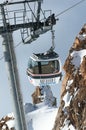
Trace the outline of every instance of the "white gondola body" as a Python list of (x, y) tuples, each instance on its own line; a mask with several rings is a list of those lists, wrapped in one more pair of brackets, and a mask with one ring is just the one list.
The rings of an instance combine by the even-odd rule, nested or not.
[[(61, 62), (59, 58), (59, 57), (54, 58), (50, 59), (52, 58), (48, 59), (39, 59), (35, 57), (34, 59), (34, 57), (30, 57), (30, 60), (32, 60), (32, 62), (38, 62), (36, 63), (41, 62), (41, 64), (44, 64), (44, 63), (47, 64), (45, 63), (56, 62), (56, 64), (58, 60), (59, 66), (59, 70), (60, 71), (56, 72), (55, 71), (51, 73), (47, 73), (47, 71), (49, 68), (48, 66), (45, 70), (45, 74), (44, 72), (40, 74), (38, 73), (33, 73), (29, 70), (31, 69), (27, 69), (28, 78), (31, 84), (35, 85), (33, 86), (38, 86), (53, 85), (58, 84), (60, 80), (62, 75), (61, 72), (62, 72), (61, 67)], [(43, 67), (45, 65), (41, 66)]]
[(35, 79), (29, 76), (28, 77), (29, 81), (32, 85), (36, 86), (40, 86), (53, 85), (58, 84), (61, 78), (60, 77), (50, 78), (40, 79), (42, 78), (38, 79)]

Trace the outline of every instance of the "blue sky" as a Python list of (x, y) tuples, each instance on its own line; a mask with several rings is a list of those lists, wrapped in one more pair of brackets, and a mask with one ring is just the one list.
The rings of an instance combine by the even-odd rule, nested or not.
[[(73, 43), (76, 36), (80, 30), (82, 26), (86, 23), (86, 13), (85, 15), (86, 9), (86, 1), (84, 1), (84, 2), (72, 9), (59, 16), (58, 15), (59, 21), (56, 22), (58, 23), (54, 26), (55, 32), (55, 47), (56, 45), (55, 51), (59, 54), (63, 65), (67, 56), (69, 52), (68, 52)], [(20, 79), (21, 88), (23, 97), (24, 103), (28, 102), (32, 102), (31, 94), (32, 94), (35, 89), (35, 87), (30, 84), (27, 77), (26, 72), (28, 60), (29, 57), (33, 52), (36, 53), (44, 52), (50, 48), (51, 44), (51, 33), (49, 32), (45, 34), (40, 36), (40, 38), (36, 40), (36, 41), (29, 45), (23, 45), (23, 43), (18, 46), (15, 50), (17, 61), (18, 68)], [(8, 113), (12, 112), (12, 107), (10, 91), (9, 85), (7, 77), (7, 74), (5, 66), (4, 59), (3, 59), (1, 60), (0, 61), (0, 102), (0, 118)], [(43, 9), (52, 9), (52, 13), (53, 11), (56, 15), (58, 14), (62, 11), (68, 8), (79, 1), (80, 0), (53, 0), (44, 0), (43, 4), (42, 5)], [(52, 86), (52, 90), (57, 99), (58, 105), (59, 103), (60, 99), (60, 95), (61, 81), (58, 85), (54, 86)], [(17, 31), (13, 33), (14, 43), (15, 45), (19, 43), (21, 40), (19, 31)], [(0, 57), (4, 56), (3, 55), (2, 46), (2, 38), (0, 38), (0, 43), (1, 41), (0, 48)], [(1, 0), (0, 0), (1, 3), (3, 1)], [(64, 74), (64, 71), (63, 72)]]

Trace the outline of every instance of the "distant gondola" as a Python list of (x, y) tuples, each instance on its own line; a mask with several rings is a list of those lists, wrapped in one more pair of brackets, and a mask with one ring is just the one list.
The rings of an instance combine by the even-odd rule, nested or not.
[(27, 73), (29, 79), (31, 83), (35, 86), (41, 86), (57, 84), (61, 78), (62, 76), (61, 67), (61, 63), (59, 57), (59, 56), (56, 52), (52, 51), (53, 52), (49, 53), (43, 54), (45, 53), (34, 54), (31, 56), (30, 56), (28, 64)]

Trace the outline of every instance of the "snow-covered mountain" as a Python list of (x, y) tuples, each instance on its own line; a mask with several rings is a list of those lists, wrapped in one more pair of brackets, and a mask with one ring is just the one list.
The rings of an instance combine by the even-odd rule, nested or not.
[(51, 87), (49, 86), (45, 86), (41, 88), (37, 86), (33, 94), (32, 95), (33, 100), (33, 104), (29, 103), (26, 103), (25, 106), (25, 110), (26, 116), (27, 126), (28, 130), (52, 130), (52, 129), (54, 125), (55, 120), (58, 109), (56, 106), (56, 99), (53, 95), (52, 90), (51, 92)]
[[(26, 103), (25, 106), (26, 119), (27, 123), (28, 130), (86, 130), (86, 23), (82, 28), (80, 32), (76, 37), (72, 47), (70, 49), (69, 54), (65, 62), (64, 66), (65, 74), (64, 78), (62, 82), (61, 97), (61, 101), (60, 106), (58, 109), (56, 106), (56, 102), (55, 98), (52, 93), (49, 87), (50, 86), (47, 86), (43, 89), (41, 94), (41, 90), (38, 87), (36, 90), (32, 95), (33, 99), (33, 104), (29, 103)], [(10, 116), (8, 115), (0, 120), (0, 130), (14, 130), (14, 125), (15, 127), (14, 121), (14, 117), (12, 113)], [(45, 94), (43, 98), (42, 97), (43, 92)], [(41, 96), (41, 100), (40, 98)]]
[[(26, 114), (27, 126), (28, 130), (52, 130), (55, 120), (58, 109), (55, 107), (48, 107), (50, 106), (43, 104), (45, 103), (39, 103), (39, 104), (34, 106), (34, 105), (27, 103), (25, 107), (26, 107)], [(0, 130), (15, 130), (15, 123), (13, 113), (10, 113), (12, 114), (8, 114), (5, 118), (4, 116), (0, 121)]]
[(61, 98), (61, 102), (60, 107), (58, 111), (56, 119), (53, 130), (86, 130), (86, 23), (82, 28), (80, 32), (76, 37), (72, 47), (71, 48), (69, 52), (69, 55), (66, 60), (63, 69), (64, 67), (65, 72), (65, 76), (63, 80), (62, 87)]
[[(32, 95), (33, 99), (33, 103), (25, 103), (24, 107), (25, 111), (25, 113), (27, 124), (27, 129), (30, 130), (52, 130), (52, 129), (54, 125), (55, 120), (58, 109), (56, 106), (56, 101), (55, 97), (54, 97), (52, 92), (50, 86), (46, 86), (41, 89), (38, 87), (36, 87), (36, 89), (34, 93)], [(10, 113), (11, 116), (9, 118), (9, 115), (1, 119), (0, 124), (0, 130), (15, 130), (14, 127), (15, 126), (14, 123), (15, 122), (13, 117)], [(39, 92), (43, 91), (42, 92), (42, 93)]]
[(26, 118), (28, 126), (27, 125), (28, 129), (29, 130), (52, 130), (55, 120), (58, 109), (55, 107), (48, 107), (50, 106), (43, 104), (45, 103), (42, 103), (38, 104), (36, 109), (34, 111), (30, 112), (29, 111), (26, 115)]

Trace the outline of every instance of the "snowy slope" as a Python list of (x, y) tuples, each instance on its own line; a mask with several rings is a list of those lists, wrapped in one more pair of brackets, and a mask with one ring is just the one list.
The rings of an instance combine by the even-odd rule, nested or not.
[(27, 113), (26, 118), (28, 126), (28, 130), (52, 130), (52, 129), (54, 125), (55, 120), (57, 112), (58, 109), (56, 108), (48, 107), (46, 104), (45, 106), (42, 102), (42, 104), (40, 104), (36, 107), (39, 107), (34, 111)]
[[(31, 109), (29, 106), (29, 111), (26, 115), (26, 118), (28, 130), (52, 130), (52, 129), (54, 125), (55, 120), (58, 109), (57, 108), (49, 107), (43, 103), (40, 103), (38, 106), (37, 104), (35, 108), (33, 105), (33, 109), (31, 105)], [(12, 118), (7, 121), (6, 122), (4, 121), (2, 119), (2, 122), (0, 120), (0, 126), (1, 124), (3, 122), (4, 122), (3, 127), (2, 126), (3, 130), (6, 130), (6, 125), (8, 129), (9, 127), (9, 130), (12, 128), (14, 129), (15, 124), (14, 121), (15, 123), (13, 116), (14, 118), (13, 114), (12, 112), (12, 114), (8, 114), (4, 119), (8, 117), (9, 119), (9, 117)], [(27, 108), (28, 110), (28, 107)]]

